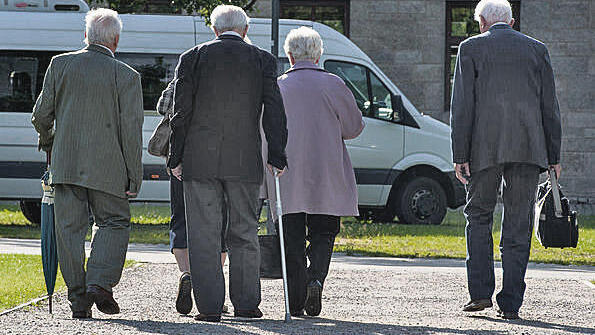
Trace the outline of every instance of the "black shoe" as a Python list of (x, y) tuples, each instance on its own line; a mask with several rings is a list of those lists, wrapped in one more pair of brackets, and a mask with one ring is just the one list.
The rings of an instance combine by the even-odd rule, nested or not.
[(73, 311), (72, 314), (72, 318), (75, 319), (88, 319), (92, 318), (92, 314), (91, 310), (86, 310), (88, 311)]
[(118, 304), (114, 299), (112, 293), (96, 285), (89, 285), (87, 288), (87, 294), (90, 301), (95, 303), (99, 311), (106, 314), (116, 314), (120, 313), (120, 309)]
[(321, 300), (322, 296), (322, 285), (319, 280), (314, 280), (308, 284), (307, 289), (307, 294), (306, 298), (305, 309), (306, 313), (310, 316), (317, 316), (320, 314), (322, 306)]
[(472, 300), (467, 303), (463, 306), (463, 311), (468, 312), (472, 312), (481, 311), (485, 309), (486, 308), (491, 308), (493, 305), (491, 299), (479, 299), (477, 300)]
[(195, 320), (199, 321), (214, 322), (220, 322), (221, 320), (221, 315), (214, 314), (212, 315), (202, 314), (198, 314), (195, 318)]
[(192, 285), (190, 273), (184, 272), (181, 276), (179, 280), (179, 284), (176, 302), (176, 309), (178, 313), (186, 315), (190, 313), (192, 309), (193, 305), (192, 298)]
[(507, 312), (500, 310), (497, 311), (498, 316), (504, 319), (515, 320), (520, 319), (518, 312)]
[(234, 315), (235, 317), (250, 318), (260, 318), (264, 315), (263, 314), (258, 307), (254, 310), (249, 311), (235, 310), (234, 308)]
[(302, 310), (294, 311), (290, 311), (290, 315), (293, 317), (303, 317), (305, 313), (304, 310), (305, 309), (300, 309)]

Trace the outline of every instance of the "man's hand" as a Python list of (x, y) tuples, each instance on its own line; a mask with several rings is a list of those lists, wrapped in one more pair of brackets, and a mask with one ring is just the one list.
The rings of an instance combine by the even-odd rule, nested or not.
[(454, 166), (457, 179), (466, 186), (468, 184), (468, 180), (464, 177), (470, 177), (469, 164), (468, 162), (460, 164), (456, 163), (455, 162), (455, 166)]
[(562, 169), (560, 164), (554, 164), (549, 166), (550, 169), (554, 169), (554, 170), (556, 174), (556, 177), (558, 180), (561, 174), (561, 171)]
[(131, 191), (126, 191), (125, 193), (128, 198), (135, 198), (137, 195), (137, 193), (129, 192)]
[(286, 169), (286, 167), (281, 170), (277, 169), (277, 168), (272, 166), (271, 164), (267, 164), (267, 167), (270, 173), (274, 175), (273, 169), (275, 169), (278, 173), (277, 175), (280, 177), (285, 173)]
[(179, 180), (182, 181), (182, 164), (181, 162), (178, 166), (171, 170), (172, 175)]

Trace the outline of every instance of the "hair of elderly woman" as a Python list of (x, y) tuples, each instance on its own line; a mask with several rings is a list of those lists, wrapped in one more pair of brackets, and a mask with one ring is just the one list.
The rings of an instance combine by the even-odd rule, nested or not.
[(249, 18), (243, 9), (239, 7), (231, 5), (220, 5), (215, 8), (212, 13), (210, 17), (211, 23), (212, 28), (215, 28), (219, 33), (232, 30), (243, 31), (248, 26), (249, 22)]
[(323, 50), (323, 43), (321, 37), (318, 32), (311, 28), (302, 26), (302, 27), (296, 29), (292, 29), (287, 36), (285, 40), (284, 47), (285, 53), (287, 54), (291, 53), (295, 61), (301, 61), (305, 60), (310, 61), (316, 61), (322, 56)]
[(481, 0), (477, 5), (475, 9), (474, 17), (476, 21), (480, 22), (480, 16), (484, 18), (488, 24), (493, 24), (497, 22), (501, 22), (510, 23), (512, 19), (512, 11), (510, 3), (506, 0)]
[(85, 18), (86, 26), (86, 36), (85, 43), (90, 44), (113, 45), (116, 41), (116, 37), (120, 35), (122, 28), (122, 22), (116, 11), (104, 8), (92, 9), (87, 13)]

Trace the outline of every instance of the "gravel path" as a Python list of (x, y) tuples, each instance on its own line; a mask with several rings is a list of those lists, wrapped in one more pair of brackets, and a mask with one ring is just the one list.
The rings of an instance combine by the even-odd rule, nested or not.
[[(496, 317), (496, 310), (492, 309), (474, 314), (460, 312), (460, 307), (467, 299), (465, 270), (461, 261), (439, 261), (351, 258), (343, 256), (334, 260), (324, 293), (322, 315), (318, 318), (295, 318), (291, 324), (283, 324), (282, 280), (262, 280), (262, 307), (265, 317), (257, 321), (239, 321), (229, 315), (219, 324), (196, 322), (193, 318), (180, 316), (175, 312), (174, 297), (177, 284), (177, 267), (173, 264), (146, 264), (126, 269), (120, 285), (114, 290), (123, 312), (115, 317), (102, 314), (94, 308), (93, 313), (96, 319), (85, 321), (72, 320), (64, 294), (57, 295), (53, 315), (47, 314), (47, 304), (16, 311), (0, 317), (0, 334), (231, 334), (235, 333), (252, 334), (485, 334), (493, 335), (508, 334), (595, 334), (595, 288), (587, 284), (586, 279), (595, 279), (595, 269), (591, 267), (557, 267), (561, 270), (542, 270), (534, 264), (527, 276), (527, 289), (525, 302), (521, 312), (522, 321), (505, 321)], [(501, 270), (497, 269), (497, 281), (501, 281)]]

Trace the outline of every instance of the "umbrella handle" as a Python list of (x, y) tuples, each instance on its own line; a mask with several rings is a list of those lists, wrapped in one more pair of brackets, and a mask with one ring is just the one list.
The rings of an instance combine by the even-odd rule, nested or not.
[(52, 308), (53, 310), (52, 305), (52, 299), (53, 295), (49, 295), (49, 313), (51, 314), (53, 313)]
[(50, 166), (51, 160), (51, 151), (47, 152), (46, 153), (46, 162), (48, 167)]
[(286, 261), (285, 254), (284, 233), (282, 215), (282, 209), (280, 191), (278, 171), (276, 168), (273, 168), (274, 172), (275, 179), (276, 197), (276, 206), (278, 218), (279, 226), (278, 232), (280, 243), (281, 259), (283, 282), (284, 291), (285, 309), (285, 318), (284, 322), (287, 323), (291, 321), (291, 317), (289, 309), (288, 286), (287, 280)]

